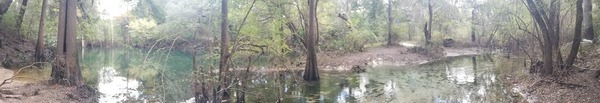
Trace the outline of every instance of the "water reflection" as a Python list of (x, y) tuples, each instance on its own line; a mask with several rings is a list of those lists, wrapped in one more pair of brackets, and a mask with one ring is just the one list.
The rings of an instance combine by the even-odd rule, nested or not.
[(173, 51), (169, 53), (165, 51), (155, 51), (148, 53), (147, 50), (108, 49), (86, 49), (84, 54), (82, 52), (81, 61), (82, 73), (87, 84), (98, 89), (102, 94), (99, 101), (111, 103), (118, 102), (170, 102), (183, 101), (188, 98), (192, 97), (190, 90), (189, 77), (191, 69), (191, 60), (190, 55), (182, 52)]
[[(347, 103), (373, 103), (390, 102), (394, 103), (411, 102), (425, 103), (432, 102), (442, 103), (449, 102), (513, 102), (512, 98), (505, 93), (506, 89), (497, 78), (496, 64), (491, 56), (467, 56), (447, 58), (443, 60), (412, 66), (385, 65), (383, 64), (367, 69), (367, 73), (353, 74), (322, 72), (320, 82), (316, 84), (304, 84), (298, 72), (266, 73), (260, 73), (252, 75), (246, 98), (247, 102), (265, 102), (270, 103), (279, 101), (297, 103), (315, 102), (328, 103), (342, 102)], [(87, 83), (97, 87), (103, 94), (99, 102), (117, 102), (121, 101), (148, 102), (158, 101), (165, 102), (176, 102), (188, 100), (192, 97), (189, 78), (191, 67), (191, 60), (190, 55), (179, 52), (174, 52), (170, 54), (158, 52), (153, 52), (146, 58), (147, 51), (139, 50), (86, 50), (86, 54), (82, 56), (82, 72)], [(168, 59), (166, 55), (170, 55)]]
[(100, 93), (102, 93), (101, 98), (100, 96), (99, 102), (108, 103), (113, 103), (125, 101), (127, 99), (140, 99), (139, 97), (141, 93), (138, 89), (137, 91), (138, 86), (140, 86), (141, 82), (123, 77), (119, 76), (118, 75), (117, 71), (112, 67), (104, 67), (98, 72), (101, 74), (97, 88)]
[[(416, 66), (378, 66), (370, 69), (365, 73), (352, 75), (335, 73), (323, 73), (321, 77), (321, 81), (318, 88), (313, 87), (309, 88), (306, 87), (298, 88), (294, 85), (284, 85), (284, 88), (292, 88), (285, 92), (284, 102), (323, 102), (327, 103), (334, 102), (375, 102), (373, 103), (386, 102), (400, 103), (403, 102), (434, 102), (438, 103), (455, 102), (510, 102), (514, 100), (504, 92), (506, 89), (496, 78), (497, 72), (494, 70), (496, 65), (492, 60), (478, 56), (468, 56), (464, 57), (454, 57), (443, 60)], [(277, 93), (269, 91), (263, 88), (279, 88), (270, 86), (271, 84), (264, 82), (254, 82), (257, 87), (251, 87), (251, 91), (256, 91), (260, 93)], [(265, 76), (261, 76), (266, 78), (258, 78), (264, 80), (273, 80)], [(272, 98), (265, 101), (273, 103), (275, 99)], [(316, 97), (314, 91), (320, 91)]]

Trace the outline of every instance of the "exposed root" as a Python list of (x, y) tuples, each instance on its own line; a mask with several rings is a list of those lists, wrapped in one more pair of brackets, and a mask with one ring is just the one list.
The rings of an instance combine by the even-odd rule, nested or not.
[(20, 68), (16, 73), (15, 72), (13, 76), (5, 80), (4, 79), (2, 83), (0, 83), (0, 87), (1, 87), (6, 84), (11, 83), (15, 80), (13, 79), (20, 78), (24, 78), (22, 77), (15, 76), (18, 74), (24, 69), (29, 68), (33, 68), (40, 69), (35, 65), (39, 64), (43, 64), (48, 62), (37, 62), (32, 64), (31, 64), (27, 66)]

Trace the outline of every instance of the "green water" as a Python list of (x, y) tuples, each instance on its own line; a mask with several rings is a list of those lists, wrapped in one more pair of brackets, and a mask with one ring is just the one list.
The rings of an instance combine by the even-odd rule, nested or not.
[(94, 86), (103, 94), (98, 101), (103, 102), (114, 102), (127, 101), (131, 102), (150, 101), (179, 101), (191, 97), (190, 86), (191, 81), (188, 79), (191, 74), (192, 60), (191, 56), (182, 52), (173, 51), (169, 53), (166, 51), (151, 52), (147, 58), (148, 50), (129, 50), (113, 49), (109, 50), (95, 49), (86, 49), (81, 55), (81, 61), (82, 73), (87, 84)]
[[(499, 79), (496, 67), (498, 63), (494, 62), (494, 57), (484, 56), (465, 56), (445, 59), (420, 65), (408, 66), (388, 66), (382, 65), (368, 69), (366, 73), (353, 74), (334, 72), (321, 72), (321, 82), (314, 84), (303, 83), (300, 72), (272, 73), (259, 73), (252, 75), (246, 96), (247, 102), (265, 102), (269, 103), (276, 102), (279, 98), (283, 98), (284, 103), (298, 103), (313, 102), (330, 103), (334, 102), (367, 103), (376, 103), (389, 102), (393, 103), (414, 102), (420, 103), (427, 102), (509, 102), (516, 101), (507, 94), (510, 89), (504, 87)], [(191, 93), (191, 81), (186, 78), (191, 78), (191, 55), (180, 52), (154, 52), (146, 58), (147, 50), (123, 50), (117, 49), (111, 50), (87, 49), (82, 54), (81, 64), (86, 82), (95, 87), (103, 94), (99, 99), (100, 102), (120, 102), (124, 101), (141, 102), (161, 101), (166, 102), (185, 102), (193, 97)]]
[[(278, 88), (282, 88), (285, 93), (284, 101), (297, 103), (312, 102), (330, 103), (334, 102), (367, 103), (427, 103), (431, 102), (442, 103), (469, 103), (473, 102), (478, 103), (502, 103), (518, 101), (508, 95), (509, 89), (505, 88), (497, 75), (495, 68), (496, 64), (492, 58), (488, 56), (465, 56), (459, 57), (448, 58), (438, 61), (415, 66), (379, 66), (368, 69), (366, 73), (356, 74), (328, 73), (321, 74), (321, 83), (310, 86), (289, 82), (281, 83), (277, 86), (273, 85), (278, 83), (270, 83), (268, 79), (255, 84), (254, 90), (259, 90), (259, 93), (278, 93)], [(276, 98), (271, 98), (266, 100), (262, 99), (261, 102), (275, 102)], [(288, 80), (293, 79), (293, 77), (283, 77)], [(264, 96), (268, 98), (274, 96)]]

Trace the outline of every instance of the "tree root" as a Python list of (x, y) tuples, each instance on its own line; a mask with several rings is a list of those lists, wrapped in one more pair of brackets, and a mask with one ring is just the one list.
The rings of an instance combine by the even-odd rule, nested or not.
[(40, 69), (35, 65), (37, 64), (41, 64), (46, 63), (48, 62), (36, 62), (34, 63), (29, 65), (21, 68), (15, 73), (14, 74), (13, 76), (5, 80), (4, 79), (2, 83), (0, 83), (0, 87), (1, 87), (6, 84), (12, 83), (15, 80), (13, 79), (19, 78), (23, 78), (21, 77), (17, 77), (17, 73), (18, 75), (23, 69), (28, 68), (35, 68)]
[(567, 88), (570, 89), (582, 88), (586, 88), (589, 86), (579, 85), (581, 84), (566, 83), (557, 81), (547, 80), (539, 80), (535, 82), (529, 86), (528, 87), (529, 90), (527, 91), (530, 93), (536, 90), (537, 88), (538, 87), (543, 85), (543, 83), (547, 83), (551, 84), (553, 83), (557, 84), (561, 87)]
[(568, 83), (558, 82), (556, 83), (563, 87), (570, 88), (568, 89), (582, 88), (586, 88), (587, 86), (576, 84)]

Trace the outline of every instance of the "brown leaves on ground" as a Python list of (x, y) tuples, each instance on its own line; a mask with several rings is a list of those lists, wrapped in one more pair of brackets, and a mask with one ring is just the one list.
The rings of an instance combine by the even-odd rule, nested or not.
[(600, 79), (596, 78), (597, 74), (597, 70), (583, 70), (573, 69), (571, 70), (562, 70), (558, 73), (552, 77), (536, 81), (528, 88), (527, 87), (529, 95), (534, 96), (536, 102), (545, 102), (543, 103), (551, 102), (562, 103), (575, 102), (592, 103), (596, 103), (600, 102)]
[(567, 69), (556, 69), (553, 75), (542, 78), (536, 76), (536, 80), (531, 80), (524, 78), (519, 79), (515, 85), (520, 86), (525, 86), (526, 88), (525, 93), (528, 97), (527, 98), (535, 102), (548, 103), (600, 103), (600, 64), (598, 64), (600, 60), (600, 50), (596, 47), (587, 47), (582, 50), (576, 63), (575, 68)]
[(6, 103), (4, 102), (11, 103), (79, 103), (83, 102), (85, 103), (94, 102), (97, 96), (94, 92), (94, 90), (86, 86), (71, 87), (67, 87), (58, 85), (52, 85), (45, 83), (36, 83), (32, 84), (26, 84), (18, 86), (2, 87), (0, 89), (0, 103)]

